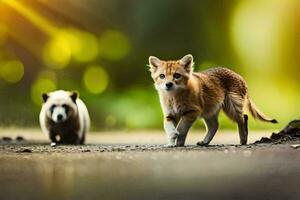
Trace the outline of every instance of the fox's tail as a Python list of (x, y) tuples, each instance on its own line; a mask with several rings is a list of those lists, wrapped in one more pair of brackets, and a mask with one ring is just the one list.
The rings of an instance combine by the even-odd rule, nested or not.
[(262, 121), (274, 123), (278, 123), (276, 119), (273, 119), (267, 116), (261, 111), (259, 110), (249, 96), (247, 97), (248, 103), (247, 101), (248, 108), (252, 116), (256, 119), (258, 119)]

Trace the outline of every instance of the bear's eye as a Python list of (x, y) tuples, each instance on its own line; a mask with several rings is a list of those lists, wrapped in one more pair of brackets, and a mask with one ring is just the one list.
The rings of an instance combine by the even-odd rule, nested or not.
[(54, 108), (55, 110), (56, 105), (52, 105), (50, 108), (50, 111), (53, 112)]
[(63, 109), (64, 107), (66, 114), (69, 110), (69, 106), (65, 104), (62, 104)]
[(181, 78), (181, 74), (177, 73), (176, 73), (173, 75), (174, 79), (180, 79)]
[(160, 79), (164, 79), (165, 77), (165, 75), (163, 74), (161, 74), (159, 75)]

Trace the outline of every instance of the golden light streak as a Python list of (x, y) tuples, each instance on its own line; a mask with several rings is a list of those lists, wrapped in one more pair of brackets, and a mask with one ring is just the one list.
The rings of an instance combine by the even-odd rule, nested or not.
[(60, 28), (58, 28), (46, 19), (31, 9), (25, 5), (16, 0), (2, 0), (2, 2), (9, 6), (20, 13), (23, 16), (29, 20), (36, 26), (42, 30), (46, 33), (51, 36), (53, 36), (56, 34), (59, 29)]
[[(37, 54), (37, 57), (42, 59), (46, 66), (55, 69), (62, 69), (68, 66), (72, 60), (79, 62), (88, 62), (95, 59), (98, 55), (99, 51), (97, 38), (93, 34), (73, 28), (65, 28), (57, 26), (55, 23), (49, 20), (41, 15), (36, 11), (26, 5), (22, 3), (17, 0), (2, 0), (5, 4), (13, 9), (20, 14), (31, 23), (42, 31), (49, 36), (49, 41), (45, 44), (43, 52), (37, 51), (33, 43), (33, 46), (29, 43), (21, 41), (25, 46), (33, 50), (34, 54)], [(23, 37), (19, 35), (21, 34), (16, 34), (12, 31), (12, 35), (19, 39)]]

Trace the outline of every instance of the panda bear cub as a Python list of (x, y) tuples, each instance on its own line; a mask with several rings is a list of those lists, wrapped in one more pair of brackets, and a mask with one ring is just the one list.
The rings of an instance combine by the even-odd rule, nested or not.
[(39, 117), (40, 123), (41, 128), (44, 133), (48, 135), (51, 141), (51, 145), (55, 146), (57, 144), (84, 144), (85, 140), (85, 135), (88, 131), (90, 126), (90, 120), (88, 110), (83, 101), (78, 98), (78, 92), (74, 92), (59, 90), (48, 93), (44, 93), (42, 96), (44, 101), (41, 110)]

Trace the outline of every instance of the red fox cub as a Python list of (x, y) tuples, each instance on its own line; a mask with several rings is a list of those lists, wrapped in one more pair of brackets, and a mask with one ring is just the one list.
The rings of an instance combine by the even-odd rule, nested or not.
[(149, 56), (149, 65), (152, 78), (153, 78), (155, 87), (159, 94), (160, 101), (164, 116), (164, 127), (169, 143), (165, 146), (184, 146), (186, 137), (189, 130), (193, 123), (199, 118), (203, 118), (207, 129), (207, 133), (203, 141), (198, 142), (197, 145), (203, 146), (208, 145), (213, 138), (218, 128), (218, 114), (222, 108), (228, 117), (237, 123), (240, 139), (240, 144), (243, 145), (247, 144), (248, 130), (247, 124), (248, 116), (243, 112), (246, 107), (253, 117), (266, 122), (277, 123), (276, 120), (268, 117), (255, 106), (248, 93), (246, 84), (243, 78), (238, 74), (226, 68), (217, 67), (201, 72), (193, 72), (193, 56), (189, 54), (179, 60), (171, 61), (165, 61), (153, 56)]

